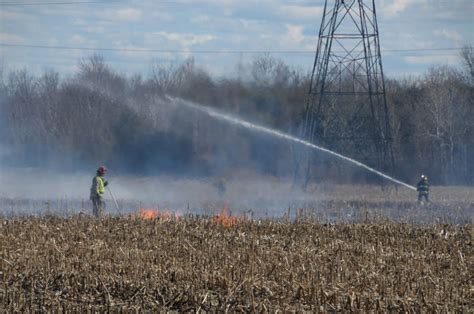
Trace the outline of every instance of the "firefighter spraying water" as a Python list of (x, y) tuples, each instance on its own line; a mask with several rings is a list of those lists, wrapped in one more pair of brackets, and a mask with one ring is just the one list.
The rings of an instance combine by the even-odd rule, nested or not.
[[(262, 126), (254, 124), (236, 117), (231, 116), (217, 111), (208, 107), (180, 99), (167, 96), (165, 100), (168, 103), (177, 106), (181, 106), (202, 112), (213, 118), (233, 124), (248, 129), (258, 132), (263, 133), (282, 139), (300, 144), (320, 151), (348, 162), (365, 169), (375, 174), (392, 182), (412, 190), (419, 192), (419, 199), (420, 203), (423, 198), (428, 202), (428, 195), (429, 187), (426, 175), (422, 176), (422, 180), (418, 183), (417, 188), (392, 177), (356, 160), (304, 140), (285, 133)], [(93, 213), (95, 217), (99, 218), (103, 215), (105, 208), (105, 203), (103, 199), (108, 182), (103, 178), (108, 169), (102, 166), (97, 170), (97, 173), (92, 182), (90, 198), (93, 203)], [(225, 186), (223, 182), (219, 182), (216, 187), (220, 196), (225, 195)], [(119, 213), (120, 213), (115, 197), (111, 194)]]
[(392, 177), (356, 160), (322, 147), (316, 145), (312, 143), (285, 133), (262, 126), (254, 124), (236, 117), (231, 116), (217, 111), (211, 108), (195, 103), (181, 99), (166, 96), (166, 101), (173, 105), (185, 107), (202, 112), (213, 118), (233, 124), (248, 129), (258, 132), (267, 134), (278, 138), (297, 143), (315, 149), (351, 163), (357, 166), (365, 169), (392, 182), (403, 186), (416, 192), (417, 188), (416, 188), (406, 183)]

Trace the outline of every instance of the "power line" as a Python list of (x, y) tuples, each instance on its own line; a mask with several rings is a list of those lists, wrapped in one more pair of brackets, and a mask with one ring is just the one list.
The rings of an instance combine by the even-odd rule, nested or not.
[[(99, 0), (95, 1), (69, 1), (47, 2), (14, 2), (8, 1), (4, 2), (0, 2), (0, 6), (31, 6), (52, 5), (64, 5), (87, 4), (110, 4), (123, 3), (123, 1), (118, 0), (114, 0), (102, 1)], [(157, 0), (152, 3), (162, 3), (177, 4), (181, 4), (185, 5), (189, 3), (175, 1), (165, 1)], [(445, 1), (449, 3), (450, 0)]]
[[(193, 50), (171, 49), (161, 49), (139, 48), (102, 48), (70, 46), (57, 46), (35, 45), (16, 44), (8, 43), (0, 43), (0, 47), (19, 48), (49, 49), (60, 50), (73, 50), (96, 51), (105, 51), (128, 52), (138, 52), (147, 53), (151, 52), (160, 53), (180, 53), (203, 54), (281, 54), (314, 54), (314, 51), (282, 50)], [(464, 47), (447, 47), (443, 48), (424, 48), (402, 49), (392, 49), (382, 50), (382, 52), (393, 52), (397, 53), (410, 52), (419, 52), (442, 51), (451, 51), (462, 50)]]
[(440, 51), (450, 51), (461, 50), (464, 48), (462, 47), (446, 47), (444, 48), (423, 48), (403, 49), (388, 49), (386, 50), (382, 49), (381, 52), (421, 52)]
[(63, 5), (82, 4), (118, 4), (121, 2), (119, 1), (78, 1), (74, 2), (72, 1), (68, 1), (66, 2), (0, 2), (0, 6), (31, 6), (52, 5)]
[[(33, 6), (54, 5), (69, 5), (92, 4), (124, 4), (124, 2), (119, 0), (111, 0), (107, 1), (73, 1), (51, 2), (0, 2), (0, 6)], [(158, 0), (151, 3), (156, 4), (186, 4), (186, 3), (174, 1)]]

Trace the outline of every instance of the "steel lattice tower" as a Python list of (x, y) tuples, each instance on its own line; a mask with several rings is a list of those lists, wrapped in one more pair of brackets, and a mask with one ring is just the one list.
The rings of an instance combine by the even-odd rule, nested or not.
[[(311, 142), (317, 143), (367, 163), (381, 170), (390, 171), (394, 165), (389, 117), (387, 105), (375, 5), (375, 0), (326, 0), (319, 35), (316, 54), (302, 128), (303, 136)], [(303, 164), (304, 187), (308, 183), (311, 164), (313, 160), (312, 153), (307, 152)], [(298, 165), (295, 175), (300, 177)]]

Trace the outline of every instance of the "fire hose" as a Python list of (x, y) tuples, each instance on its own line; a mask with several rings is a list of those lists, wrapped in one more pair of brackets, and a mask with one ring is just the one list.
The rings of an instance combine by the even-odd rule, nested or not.
[(108, 186), (106, 187), (110, 194), (113, 200), (117, 211), (119, 215), (123, 215), (122, 214), (120, 210), (119, 206), (113, 193), (110, 187)]

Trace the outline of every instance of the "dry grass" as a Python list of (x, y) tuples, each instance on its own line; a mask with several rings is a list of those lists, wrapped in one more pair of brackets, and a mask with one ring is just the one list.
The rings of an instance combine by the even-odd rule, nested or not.
[(473, 262), (472, 257), (471, 226), (437, 225), (425, 226), (395, 223), (323, 225), (309, 220), (296, 222), (278, 221), (242, 221), (230, 228), (214, 224), (212, 219), (146, 220), (135, 218), (108, 218), (98, 221), (83, 217), (68, 219), (50, 218), (11, 220), (0, 220), (0, 307), (10, 311), (73, 311), (100, 310), (122, 311), (151, 310), (206, 311), (274, 311), (278, 310), (349, 311), (372, 311), (459, 312), (472, 310), (470, 291)]

